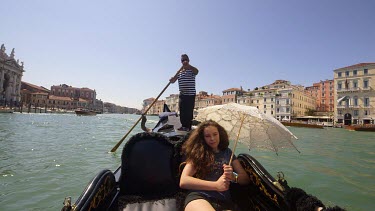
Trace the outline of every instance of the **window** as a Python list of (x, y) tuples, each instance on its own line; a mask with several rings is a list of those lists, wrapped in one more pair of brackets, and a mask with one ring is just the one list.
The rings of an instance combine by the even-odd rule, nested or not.
[(369, 107), (369, 102), (370, 102), (368, 97), (364, 98), (364, 105), (365, 107)]
[(358, 98), (354, 98), (354, 106), (358, 106)]
[(342, 110), (338, 110), (338, 114), (341, 115), (342, 115)]
[(368, 73), (368, 69), (364, 69), (364, 75), (367, 75)]
[(338, 72), (338, 77), (342, 77), (342, 73), (340, 72)]
[(346, 71), (345, 74), (347, 76), (349, 76), (349, 71)]
[(273, 105), (271, 105), (271, 108), (273, 108)]
[(364, 81), (363, 88), (368, 88), (368, 80), (364, 80), (363, 83)]
[(355, 115), (353, 116), (358, 116), (358, 110), (354, 110), (353, 114)]
[(286, 112), (290, 112), (290, 108), (286, 108)]
[(266, 98), (264, 98), (264, 102), (266, 102)]
[(369, 110), (365, 110), (364, 113), (365, 116), (370, 115), (370, 114)]
[(353, 87), (356, 88), (358, 87), (358, 82), (357, 81), (353, 81)]
[(266, 108), (266, 105), (264, 105), (264, 108)]
[(357, 74), (357, 70), (353, 70), (353, 76), (356, 76)]
[(338, 90), (341, 90), (342, 88), (342, 83), (340, 81), (338, 84)]

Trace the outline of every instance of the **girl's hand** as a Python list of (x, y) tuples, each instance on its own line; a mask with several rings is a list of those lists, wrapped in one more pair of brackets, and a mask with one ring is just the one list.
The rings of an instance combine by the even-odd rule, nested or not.
[(216, 182), (216, 190), (220, 192), (227, 191), (229, 188), (230, 180), (223, 174)]
[(232, 166), (224, 164), (223, 163), (223, 168), (225, 177), (229, 180), (232, 180), (233, 178), (233, 170)]

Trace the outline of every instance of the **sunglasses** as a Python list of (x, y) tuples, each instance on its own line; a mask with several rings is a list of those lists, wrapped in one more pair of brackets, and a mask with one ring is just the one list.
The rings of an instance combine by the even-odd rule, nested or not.
[(187, 59), (182, 59), (181, 61), (182, 63), (186, 61), (190, 61)]

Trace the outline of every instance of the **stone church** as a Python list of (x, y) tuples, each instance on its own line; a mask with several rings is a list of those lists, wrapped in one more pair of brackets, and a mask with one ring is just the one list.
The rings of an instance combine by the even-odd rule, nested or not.
[(21, 80), (23, 75), (24, 69), (24, 64), (17, 59), (15, 59), (15, 52), (14, 47), (11, 52), (10, 55), (6, 54), (6, 49), (3, 43), (0, 50), (0, 107), (5, 105), (10, 106), (16, 106), (20, 104), (21, 98), (20, 90), (21, 88)]

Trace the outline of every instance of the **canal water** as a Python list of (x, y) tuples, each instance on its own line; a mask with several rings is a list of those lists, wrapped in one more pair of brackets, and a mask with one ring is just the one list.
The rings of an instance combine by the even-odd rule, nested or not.
[[(123, 143), (115, 153), (107, 153), (128, 131), (138, 119), (139, 115), (113, 114), (103, 114), (95, 116), (77, 116), (73, 114), (40, 114), (14, 113), (12, 114), (0, 114), (0, 210), (60, 210), (65, 196), (71, 196), (74, 202), (92, 178), (103, 169), (115, 170), (120, 164), (120, 160)], [(283, 171), (290, 187), (301, 187), (308, 193), (316, 196), (329, 206), (338, 205), (347, 209), (360, 211), (373, 210), (375, 206), (375, 133), (367, 132), (356, 132), (335, 128), (313, 129), (288, 127), (299, 139), (295, 143), (301, 154), (292, 149), (281, 150), (278, 156), (273, 152), (254, 149), (250, 151), (243, 145), (239, 146), (235, 153), (249, 153), (259, 161), (275, 177), (278, 171)], [(148, 117), (147, 126), (151, 127), (156, 124), (158, 117)], [(140, 126), (136, 126), (131, 135), (141, 131)]]

